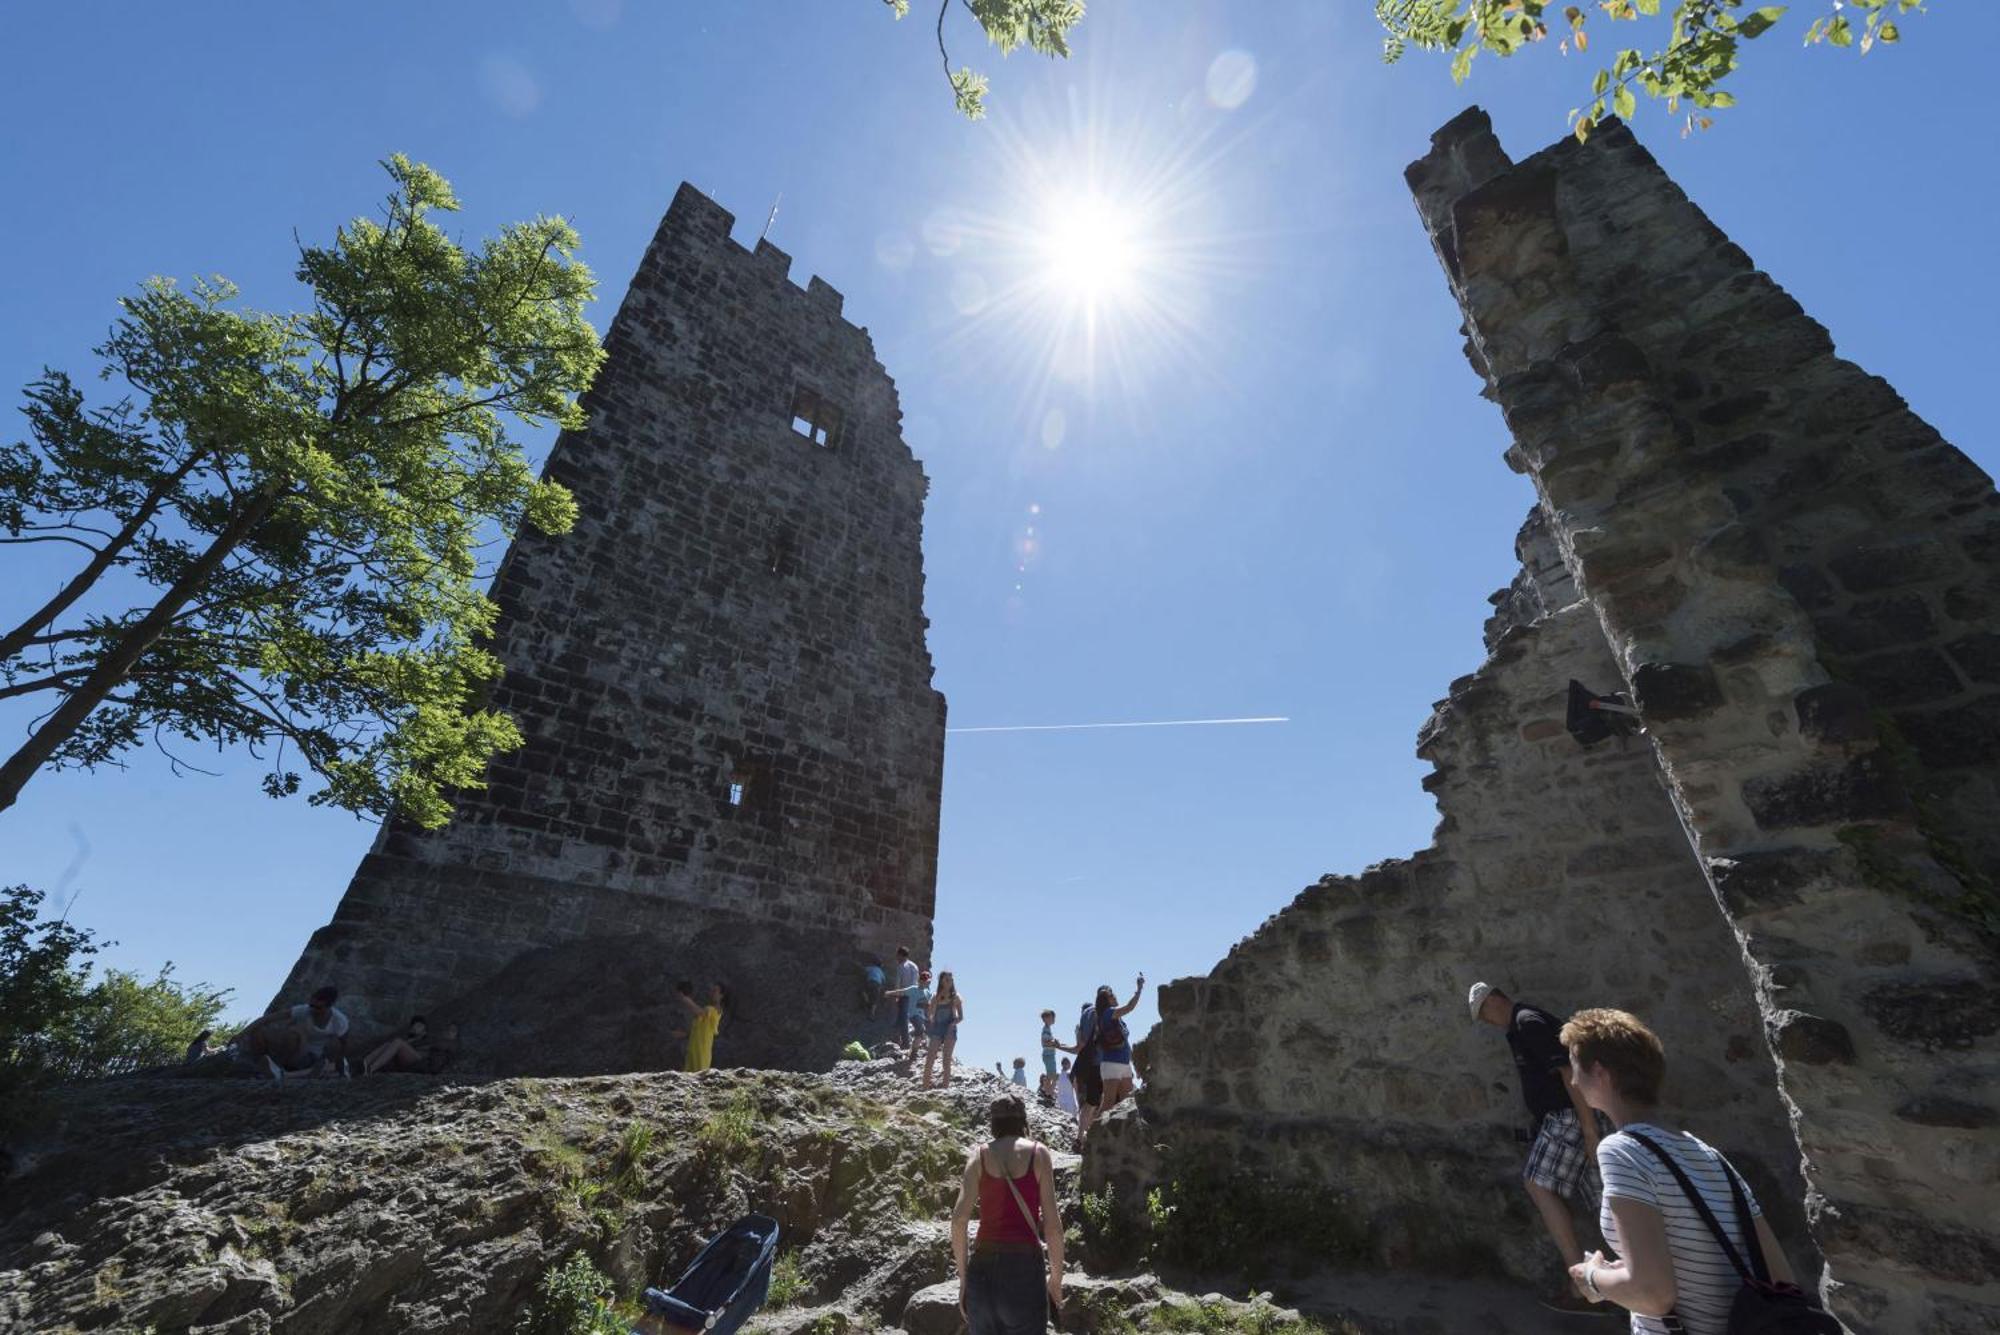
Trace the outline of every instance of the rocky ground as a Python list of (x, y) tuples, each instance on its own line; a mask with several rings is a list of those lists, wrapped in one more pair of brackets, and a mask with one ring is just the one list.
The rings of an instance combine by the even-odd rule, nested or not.
[[(108, 1081), (69, 1092), (46, 1133), (19, 1144), (14, 1176), (0, 1184), (0, 1329), (45, 1332), (506, 1332), (521, 1318), (545, 1272), (580, 1251), (627, 1297), (678, 1272), (708, 1235), (752, 1209), (778, 1217), (786, 1240), (774, 1299), (751, 1328), (766, 1335), (838, 1335), (867, 1331), (957, 1335), (946, 1221), (966, 1151), (980, 1136), (998, 1078), (962, 1067), (950, 1091), (919, 1091), (893, 1060), (841, 1064), (830, 1076), (738, 1071), (458, 1083), (399, 1076), (343, 1081), (136, 1080)], [(1073, 1287), (1071, 1329), (1106, 1332), (1541, 1331), (1495, 1309), (1475, 1326), (1452, 1304), (1357, 1326), (1342, 1320), (1337, 1292), (1316, 1298), (1323, 1325), (1266, 1302), (1190, 1296), (1143, 1276), (1081, 1280)], [(1036, 1109), (1037, 1133), (1058, 1146), (1072, 1138), (1068, 1120)], [(1074, 1219), (1075, 1157), (1058, 1160)]]

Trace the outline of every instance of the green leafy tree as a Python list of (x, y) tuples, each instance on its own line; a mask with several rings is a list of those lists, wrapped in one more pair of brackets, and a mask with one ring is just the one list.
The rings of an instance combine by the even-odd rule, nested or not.
[[(1738, 67), (1742, 43), (1757, 39), (1783, 22), (1791, 5), (1750, 5), (1738, 0), (1604, 0), (1565, 4), (1544, 0), (1376, 0), (1376, 14), (1385, 29), (1384, 60), (1394, 64), (1410, 46), (1449, 55), (1453, 80), (1463, 82), (1481, 50), (1506, 58), (1554, 36), (1560, 51), (1586, 53), (1593, 43), (1589, 9), (1598, 10), (1608, 22), (1640, 23), (1658, 36), (1644, 46), (1624, 46), (1594, 73), (1589, 101), (1570, 113), (1575, 134), (1582, 141), (1608, 114), (1630, 119), (1636, 112), (1638, 94), (1663, 102), (1670, 113), (1685, 116), (1683, 133), (1712, 126), (1710, 112), (1735, 105), (1734, 94), (1720, 86)], [(1895, 17), (1924, 9), (1924, 0), (1817, 0), (1825, 11), (1804, 29), (1805, 42), (1867, 51), (1901, 41)]]
[(0, 697), (49, 702), (18, 751), (0, 765), (0, 811), (44, 768), (114, 763), (130, 748), (176, 736), (219, 747), (240, 742), (271, 764), (264, 787), (275, 796), (298, 791), (303, 770), (318, 777), (311, 801), (436, 827), (449, 818), (448, 790), (478, 786), (490, 756), (521, 743), (514, 722), (482, 701), (500, 666), (481, 646), (496, 610), (480, 590), (479, 550), (524, 523), (549, 534), (567, 530), (576, 511), (565, 489), (533, 476), (508, 423), (581, 425), (577, 402), (604, 356), (583, 311), (595, 288), (570, 225), (554, 217), (511, 225), (471, 252), (432, 221), (459, 204), (442, 176), (399, 155), (384, 164), (394, 185), (381, 214), (339, 228), (331, 245), (302, 247), (296, 273), (311, 292), (310, 310), (280, 315), (241, 309), (227, 281), (151, 281), (130, 299), (98, 355), (128, 396), (94, 408), (66, 374), (49, 369), (25, 391), (29, 439), (0, 449), (0, 544), (65, 544), (81, 553), (75, 573), (45, 598), (12, 585), (32, 605), (0, 621)]
[(59, 1082), (83, 1080), (181, 1062), (189, 1045), (203, 1031), (215, 1031), (231, 991), (178, 983), (173, 977), (173, 965), (169, 962), (149, 981), (124, 970), (105, 970), (61, 1023), (50, 1026), (40, 1041), (47, 1071)]
[(89, 933), (60, 920), (40, 922), (43, 893), (22, 884), (0, 889), (0, 1143), (30, 1115), (36, 1093), (56, 1080), (42, 1037), (66, 1024), (85, 1005), (87, 962), (97, 948)]
[[(1004, 58), (1024, 46), (1051, 58), (1067, 58), (1069, 32), (1084, 18), (1084, 0), (956, 0), (977, 23)], [(938, 50), (958, 111), (972, 121), (984, 117), (989, 78), (966, 67), (953, 69), (947, 43), (946, 24), (955, 0), (941, 0), (936, 26)], [(910, 0), (884, 0), (899, 21), (910, 13)]]

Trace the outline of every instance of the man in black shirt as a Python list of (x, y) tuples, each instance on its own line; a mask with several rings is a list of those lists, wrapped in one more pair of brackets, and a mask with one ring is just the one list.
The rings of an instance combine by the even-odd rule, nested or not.
[(1515, 1001), (1483, 981), (1472, 986), (1467, 1000), (1472, 1018), (1503, 1029), (1519, 1075), (1524, 1102), (1532, 1120), (1532, 1144), (1522, 1173), (1524, 1185), (1563, 1257), (1566, 1268), (1579, 1262), (1582, 1253), (1566, 1199), (1587, 1190), (1586, 1202), (1594, 1204), (1598, 1189), (1596, 1154), (1600, 1136), (1610, 1131), (1571, 1083), (1568, 1054), (1558, 1037), (1563, 1021), (1543, 1009)]

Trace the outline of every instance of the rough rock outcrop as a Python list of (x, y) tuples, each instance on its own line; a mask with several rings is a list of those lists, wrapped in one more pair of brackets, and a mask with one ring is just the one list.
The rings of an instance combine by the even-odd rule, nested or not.
[[(22, 1150), (0, 1225), (0, 1329), (28, 1331), (283, 1332), (491, 1332), (509, 1329), (546, 1269), (581, 1249), (629, 1296), (688, 1262), (703, 1238), (752, 1208), (777, 1216), (802, 1285), (798, 1307), (878, 1326), (895, 1324), (909, 1295), (949, 1275), (946, 1218), (968, 1147), (977, 1141), (997, 1078), (964, 1069), (950, 1091), (920, 1092), (894, 1061), (839, 1065), (830, 1077), (735, 1071), (441, 1085), (420, 1076), (289, 1082), (285, 1089), (231, 1080), (112, 1080), (66, 1093), (59, 1124)], [(1067, 1142), (1066, 1120), (1035, 1110), (1038, 1131), (1059, 1145)]]

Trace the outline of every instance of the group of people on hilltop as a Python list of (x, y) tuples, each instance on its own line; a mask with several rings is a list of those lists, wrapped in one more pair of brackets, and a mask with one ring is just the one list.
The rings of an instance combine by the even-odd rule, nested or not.
[[(1567, 1266), (1565, 1303), (1614, 1304), (1631, 1312), (1631, 1330), (1642, 1335), (1719, 1335), (1738, 1329), (1731, 1309), (1765, 1303), (1786, 1309), (1787, 1322), (1754, 1329), (1838, 1335), (1839, 1323), (1809, 1306), (1753, 1192), (1723, 1155), (1688, 1132), (1672, 1130), (1654, 1120), (1665, 1072), (1665, 1050), (1654, 1032), (1627, 1011), (1599, 1008), (1578, 1011), (1565, 1022), (1540, 1007), (1514, 1000), (1499, 989), (1480, 981), (1467, 994), (1471, 1018), (1504, 1030), (1534, 1127), (1521, 1179)], [(1597, 1206), (1599, 1230), (1618, 1260), (1580, 1245), (1567, 1202), (1574, 1198)]]
[[(988, 1116), (991, 1139), (968, 1154), (951, 1222), (951, 1246), (959, 1287), (959, 1306), (970, 1335), (1039, 1335), (1051, 1322), (1060, 1330), (1065, 1254), (1051, 1148), (1030, 1138), (1024, 1092), (994, 1099)], [(1044, 1064), (1043, 1089), (1072, 1090), (1071, 1106), (1078, 1111), (1080, 1135), (1131, 1091), (1136, 1079), (1130, 1031), (1125, 1019), (1142, 997), (1146, 979), (1140, 973), (1131, 997), (1121, 1005), (1111, 986), (1100, 986), (1078, 1014), (1071, 1043), (1062, 1043), (1055, 1034), (1056, 1010), (1043, 1010), (1040, 1041)], [(1026, 1060), (1015, 1058), (1013, 1081), (1026, 1089)], [(979, 1221), (976, 1234), (970, 1229), (975, 1210)]]
[(924, 1053), (921, 1081), (923, 1088), (951, 1085), (953, 1056), (965, 1007), (952, 970), (939, 971), (934, 990), (931, 970), (917, 965), (906, 946), (896, 947), (894, 985), (881, 988), (881, 999), (895, 999), (894, 1033), (897, 1041), (913, 1058), (919, 1049)]
[[(1068, 1044), (1056, 1035), (1057, 1011), (1042, 1010), (1039, 1043), (1043, 1065), (1037, 1093), (1044, 1104), (1060, 1108), (1078, 1117), (1080, 1132), (1130, 1094), (1136, 1082), (1131, 1034), (1125, 1018), (1138, 1004), (1146, 981), (1141, 973), (1130, 998), (1121, 1005), (1111, 986), (1099, 986), (1093, 998), (1082, 1006)], [(923, 1088), (950, 1085), (958, 1030), (965, 1017), (965, 1000), (951, 970), (933, 971), (918, 964), (904, 945), (896, 947), (893, 972), (885, 975), (879, 965), (868, 965), (861, 1005), (873, 1016), (885, 1002), (894, 1004), (893, 1035), (916, 1065), (916, 1053), (923, 1052), (919, 1080)], [(1016, 1057), (1011, 1075), (996, 1061), (996, 1073), (1024, 1089), (1028, 1086), (1026, 1058)]]
[[(314, 991), (308, 1001), (272, 1012), (250, 1023), (226, 1043), (229, 1061), (255, 1075), (267, 1076), (281, 1087), (287, 1076), (316, 1077), (370, 1075), (392, 1072), (440, 1074), (453, 1062), (458, 1042), (458, 1026), (449, 1023), (434, 1034), (425, 1016), (413, 1016), (402, 1032), (377, 1044), (357, 1061), (349, 1053), (350, 1020), (337, 1005), (338, 989), (327, 985)], [(199, 1040), (189, 1049), (188, 1060), (191, 1065), (206, 1056), (206, 1045)]]

